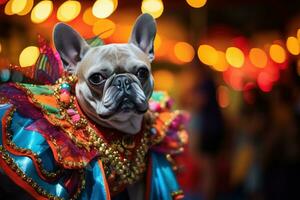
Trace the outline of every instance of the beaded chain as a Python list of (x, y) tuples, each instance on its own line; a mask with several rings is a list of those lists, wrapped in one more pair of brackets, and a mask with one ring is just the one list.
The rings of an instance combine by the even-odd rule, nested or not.
[[(81, 129), (89, 137), (88, 141), (81, 141), (75, 138), (72, 133), (68, 133), (68, 134), (76, 145), (88, 149), (96, 149), (99, 153), (100, 158), (103, 163), (105, 173), (112, 193), (117, 192), (128, 184), (134, 183), (142, 177), (146, 169), (146, 155), (150, 146), (152, 145), (150, 130), (155, 131), (151, 127), (155, 118), (150, 117), (145, 123), (141, 138), (139, 142), (139, 146), (136, 146), (134, 142), (132, 142), (130, 136), (127, 135), (110, 143), (105, 140), (102, 135), (97, 132), (99, 130), (95, 126), (89, 123), (85, 116), (81, 115), (77, 110), (75, 102), (76, 100), (74, 95), (71, 95), (72, 86), (74, 86), (77, 80), (75, 76), (69, 76), (59, 79), (57, 83), (59, 86), (55, 89), (54, 94), (60, 107), (60, 114), (70, 123), (74, 125), (75, 129)], [(132, 154), (134, 159), (130, 160), (126, 158), (128, 155), (122, 156), (124, 149), (133, 149), (133, 151), (127, 151)], [(64, 130), (66, 128), (60, 127)]]

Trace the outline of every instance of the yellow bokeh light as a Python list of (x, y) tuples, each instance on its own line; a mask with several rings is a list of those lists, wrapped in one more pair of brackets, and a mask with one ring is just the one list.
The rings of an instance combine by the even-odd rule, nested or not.
[(100, 36), (100, 38), (104, 39), (110, 37), (114, 32), (116, 28), (116, 26), (114, 22), (108, 19), (98, 19), (96, 23), (94, 23), (93, 29), (93, 33)]
[(201, 62), (207, 65), (213, 65), (217, 63), (218, 58), (218, 54), (217, 50), (213, 47), (209, 45), (200, 45), (198, 49), (198, 56)]
[(217, 62), (212, 65), (212, 68), (217, 71), (221, 71), (222, 72), (227, 70), (229, 66), (226, 60), (225, 53), (221, 51), (217, 51)]
[(172, 89), (174, 85), (175, 81), (175, 77), (174, 76), (170, 71), (166, 70), (156, 70), (153, 75), (155, 82), (155, 89), (158, 90), (168, 91)]
[(34, 0), (27, 0), (27, 2), (25, 8), (21, 11), (17, 13), (18, 15), (22, 16), (28, 14), (31, 10), (34, 4)]
[(81, 10), (81, 6), (80, 2), (71, 0), (70, 1), (66, 1), (58, 8), (57, 15), (57, 19), (64, 22), (68, 22), (74, 19), (79, 15)]
[(249, 53), (249, 58), (252, 64), (257, 67), (259, 68), (263, 68), (266, 67), (267, 63), (268, 60), (267, 55), (262, 49), (256, 48), (252, 48)]
[(6, 3), (4, 11), (6, 15), (13, 15), (14, 13), (12, 11), (12, 4), (14, 0), (10, 0)]
[(94, 25), (94, 23), (99, 19), (95, 17), (92, 12), (92, 8), (90, 7), (91, 8), (87, 8), (84, 13), (83, 16), (83, 20), (86, 24), (90, 25)]
[(163, 12), (164, 8), (163, 3), (161, 0), (143, 0), (141, 8), (142, 13), (146, 13), (150, 14), (155, 18), (157, 18), (161, 16)]
[(39, 56), (40, 52), (39, 53), (39, 48), (35, 46), (28, 46), (30, 47), (26, 47), (21, 53), (19, 57), (19, 63), (21, 67), (26, 67), (31, 66), (35, 64)]
[(207, 0), (186, 0), (186, 1), (191, 7), (198, 8), (202, 7), (206, 4)]
[(12, 0), (11, 8), (13, 13), (16, 14), (24, 10), (26, 6), (27, 2), (27, 0)]
[(195, 53), (194, 48), (189, 44), (185, 42), (177, 42), (174, 47), (174, 51), (175, 55), (180, 61), (185, 62), (191, 62), (193, 60)]
[(45, 21), (51, 14), (53, 9), (53, 5), (52, 1), (49, 0), (45, 0), (40, 2), (32, 9), (31, 16), (31, 18), (32, 22), (37, 23), (41, 23)]
[(269, 50), (269, 52), (270, 56), (274, 62), (278, 63), (282, 63), (285, 62), (286, 58), (286, 53), (283, 47), (277, 44), (272, 44)]
[(288, 37), (287, 41), (286, 42), (286, 46), (289, 52), (293, 55), (298, 55), (300, 52), (300, 48), (298, 39), (295, 37)]
[(238, 48), (234, 47), (229, 47), (228, 49), (227, 47), (226, 54), (226, 59), (228, 63), (232, 66), (237, 68), (241, 68), (243, 66), (244, 62), (244, 55), (242, 51)]
[(109, 17), (114, 11), (116, 9), (118, 1), (110, 0), (97, 0), (94, 4), (92, 8), (92, 12), (95, 17), (102, 19)]

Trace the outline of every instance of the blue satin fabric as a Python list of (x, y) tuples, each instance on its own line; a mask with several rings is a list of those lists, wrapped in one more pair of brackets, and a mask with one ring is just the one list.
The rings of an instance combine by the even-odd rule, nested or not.
[(31, 119), (22, 117), (18, 113), (14, 113), (13, 118), (11, 125), (11, 130), (13, 134), (13, 136), (12, 141), (18, 146), (22, 148), (29, 149), (33, 152), (37, 154), (42, 161), (42, 167), (47, 170), (47, 171), (52, 172), (58, 168), (59, 167), (55, 166), (55, 162), (51, 149), (48, 144), (47, 142), (41, 134), (37, 132), (33, 131), (26, 130), (26, 127), (30, 125), (33, 121)]
[[(54, 158), (51, 149), (48, 144), (44, 137), (38, 132), (27, 130), (25, 128), (35, 122), (31, 118), (26, 118), (15, 112), (12, 117), (10, 129), (12, 136), (12, 141), (18, 146), (22, 148), (29, 149), (33, 152), (37, 154), (42, 161), (42, 167), (50, 172), (56, 170), (57, 170), (58, 166), (56, 166)], [(27, 176), (32, 178), (35, 182), (49, 193), (55, 196), (57, 196), (65, 199), (69, 199), (70, 197), (67, 190), (64, 186), (63, 181), (70, 171), (71, 170), (66, 170), (57, 181), (47, 182), (40, 178), (37, 172), (33, 162), (30, 157), (22, 156), (18, 156), (6, 151), (18, 166)], [(85, 176), (86, 186), (79, 199), (84, 200), (93, 200), (95, 199), (108, 200), (105, 188), (105, 178), (97, 160), (95, 159), (86, 167), (85, 172)], [(0, 118), (1, 120), (5, 113), (11, 106), (10, 104), (0, 104)], [(2, 123), (0, 123), (0, 145), (2, 145)]]
[[(18, 146), (27, 149), (29, 149), (35, 153), (37, 153), (38, 157), (42, 159), (42, 167), (50, 172), (56, 168), (53, 156), (50, 148), (48, 144), (41, 134), (37, 132), (25, 130), (27, 129), (25, 128), (33, 122), (31, 119), (21, 117), (16, 111), (12, 117), (10, 129), (12, 136), (12, 141)], [(62, 180), (63, 180), (63, 176), (59, 180), (49, 183), (40, 178), (37, 172), (33, 162), (29, 157), (23, 156), (18, 156), (6, 151), (18, 166), (27, 176), (32, 178), (38, 185), (45, 189), (49, 193), (63, 198), (67, 198), (70, 196), (65, 188), (64, 188)], [(0, 106), (0, 115), (1, 119), (6, 111), (12, 106), (7, 104)], [(2, 144), (2, 130), (0, 136), (0, 144)]]
[(110, 196), (106, 193), (105, 178), (103, 172), (100, 167), (98, 162), (95, 158), (94, 160), (90, 162), (86, 169), (86, 186), (81, 196), (81, 200), (110, 200), (106, 197)]
[(152, 152), (151, 155), (152, 168), (151, 185), (150, 196), (150, 200), (172, 200), (171, 192), (175, 192), (180, 190), (180, 189), (178, 184), (174, 173), (172, 167), (164, 154), (161, 154)]

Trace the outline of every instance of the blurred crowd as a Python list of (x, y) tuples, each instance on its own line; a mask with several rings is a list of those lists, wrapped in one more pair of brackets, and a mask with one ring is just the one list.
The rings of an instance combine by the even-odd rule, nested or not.
[(218, 199), (262, 199), (269, 200), (296, 199), (300, 198), (299, 188), (300, 172), (300, 126), (299, 122), (300, 112), (300, 78), (297, 74), (297, 64), (293, 62), (283, 74), (279, 82), (270, 93), (265, 93), (254, 87), (244, 91), (241, 95), (241, 101), (235, 114), (230, 116), (218, 104), (217, 100), (216, 81), (212, 74), (207, 71), (196, 69), (198, 77), (192, 88), (185, 92), (194, 95), (186, 95), (182, 102), (184, 106), (190, 109), (192, 114), (190, 126), (190, 144), (185, 156), (183, 168), (179, 176), (186, 193), (186, 199), (203, 199), (207, 200)]

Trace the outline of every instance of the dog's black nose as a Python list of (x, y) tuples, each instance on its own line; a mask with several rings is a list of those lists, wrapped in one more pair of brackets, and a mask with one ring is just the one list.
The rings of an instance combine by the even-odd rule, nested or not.
[(124, 75), (117, 75), (114, 79), (112, 84), (116, 86), (117, 88), (121, 89), (126, 90), (130, 89), (131, 83), (132, 82), (130, 78), (128, 76)]

